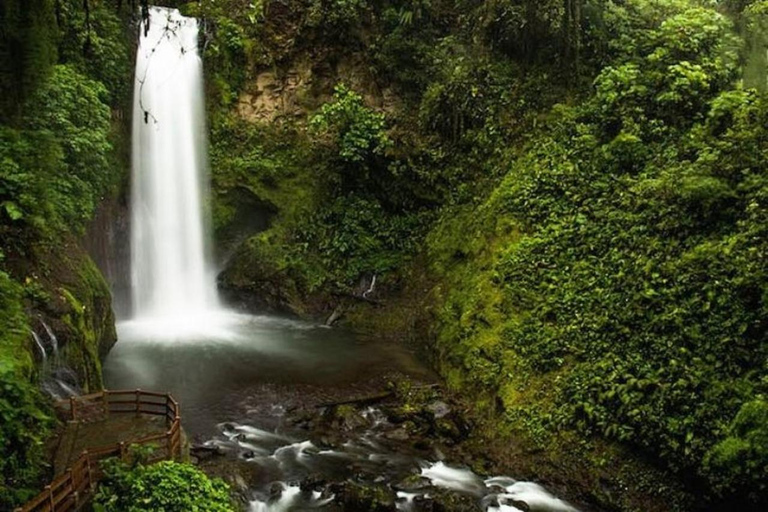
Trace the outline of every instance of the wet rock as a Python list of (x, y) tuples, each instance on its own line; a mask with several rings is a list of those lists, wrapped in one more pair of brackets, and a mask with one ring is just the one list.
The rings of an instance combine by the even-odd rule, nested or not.
[(505, 489), (501, 488), (501, 495), (497, 494), (490, 494), (483, 499), (480, 506), (485, 510), (491, 507), (499, 508), (503, 505), (514, 507), (515, 510), (519, 510), (521, 512), (530, 512), (530, 506), (526, 503), (509, 497), (502, 494)]
[(419, 505), (419, 510), (425, 512), (477, 512), (479, 509), (478, 499), (472, 496), (460, 494), (443, 489), (431, 489), (427, 494), (428, 498), (421, 498), (417, 497), (415, 500)]
[(393, 424), (401, 424), (408, 420), (412, 417), (412, 414), (400, 407), (388, 406), (390, 407), (383, 407), (382, 411), (385, 415), (388, 421)]
[(434, 423), (434, 428), (438, 435), (443, 438), (451, 444), (455, 444), (461, 442), (465, 437), (464, 433), (460, 427), (453, 421), (449, 418), (440, 418)]
[(270, 499), (278, 499), (282, 494), (284, 488), (282, 483), (278, 482), (275, 482), (269, 486), (269, 493)]
[(233, 479), (233, 486), (237, 491), (245, 493), (249, 490), (249, 487), (242, 475), (234, 475)]
[(379, 512), (391, 512), (397, 510), (395, 502), (396, 496), (394, 492), (387, 486), (375, 484), (365, 484), (350, 482), (343, 482), (345, 483), (335, 484), (330, 486), (331, 491), (335, 496), (334, 502), (340, 506), (343, 510), (356, 511)]
[(400, 441), (407, 441), (410, 437), (407, 430), (403, 427), (399, 427), (399, 428), (389, 431), (384, 434), (384, 437), (391, 440)]
[(430, 439), (422, 438), (418, 438), (413, 444), (414, 449), (421, 451), (428, 452), (434, 451), (433, 450), (434, 445)]
[(316, 491), (323, 492), (327, 484), (327, 480), (321, 476), (323, 475), (311, 475), (300, 482), (299, 486), (302, 492), (307, 492)]
[(443, 401), (438, 400), (431, 403), (427, 406), (427, 410), (432, 413), (435, 419), (439, 419), (444, 417), (449, 414), (452, 410), (448, 404)]
[(222, 456), (223, 453), (219, 447), (215, 445), (192, 445), (190, 448), (190, 453), (192, 457), (196, 460), (195, 464), (208, 460), (212, 458)]
[(345, 432), (367, 427), (369, 424), (368, 420), (354, 407), (349, 405), (340, 405), (335, 407), (330, 414), (332, 415), (331, 427), (344, 430)]
[(297, 428), (307, 430), (311, 430), (314, 426), (314, 421), (317, 413), (313, 414), (305, 411), (305, 412), (293, 414), (293, 412), (287, 419), (288, 424)]

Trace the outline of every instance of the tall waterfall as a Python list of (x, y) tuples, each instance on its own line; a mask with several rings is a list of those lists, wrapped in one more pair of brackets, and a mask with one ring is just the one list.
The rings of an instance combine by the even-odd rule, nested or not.
[(207, 194), (207, 154), (203, 102), (202, 62), (198, 53), (198, 20), (181, 16), (178, 10), (154, 7), (150, 11), (149, 27), (142, 25), (137, 56), (133, 113), (131, 263), (132, 270), (133, 314), (136, 319), (183, 324), (217, 308), (218, 302), (214, 274), (208, 263), (207, 209), (205, 205)]

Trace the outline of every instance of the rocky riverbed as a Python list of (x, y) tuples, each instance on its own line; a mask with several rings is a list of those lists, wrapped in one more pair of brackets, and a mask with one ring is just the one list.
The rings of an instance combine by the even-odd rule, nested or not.
[(392, 375), (386, 387), (357, 396), (336, 396), (333, 400), (294, 393), (281, 403), (263, 404), (252, 409), (250, 421), (220, 423), (217, 434), (192, 448), (193, 460), (209, 474), (223, 478), (231, 484), (241, 505), (252, 512), (320, 509), (334, 511), (536, 511), (576, 511), (576, 507), (561, 499), (537, 483), (517, 480), (509, 476), (487, 474), (492, 462), (477, 456), (468, 442), (472, 426), (463, 418), (462, 405), (452, 400), (434, 383), (408, 379), (400, 375)]

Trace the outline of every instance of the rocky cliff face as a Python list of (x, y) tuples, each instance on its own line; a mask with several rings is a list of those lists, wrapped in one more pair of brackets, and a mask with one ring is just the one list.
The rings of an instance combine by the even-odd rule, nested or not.
[[(55, 246), (38, 245), (23, 259), (16, 257), (10, 261), (13, 273), (27, 284), (27, 311), (31, 329), (39, 336), (45, 336), (47, 327), (57, 339), (57, 350), (61, 365), (72, 370), (76, 376), (78, 386), (85, 392), (91, 392), (102, 388), (101, 361), (117, 340), (110, 290), (102, 274), (80, 244), (71, 239)], [(41, 348), (37, 346), (31, 335), (29, 349), (41, 363), (42, 359)], [(47, 357), (51, 357), (53, 347), (43, 346)]]
[(342, 82), (362, 93), (366, 104), (380, 110), (392, 112), (398, 103), (398, 99), (391, 89), (382, 87), (370, 72), (370, 66), (363, 55), (351, 54), (339, 58), (328, 55), (313, 55), (299, 54), (295, 59), (277, 68), (258, 70), (254, 78), (246, 82), (244, 89), (240, 94), (236, 106), (236, 111), (240, 118), (250, 123), (269, 123), (281, 120), (301, 120), (323, 103), (330, 100), (335, 84)]

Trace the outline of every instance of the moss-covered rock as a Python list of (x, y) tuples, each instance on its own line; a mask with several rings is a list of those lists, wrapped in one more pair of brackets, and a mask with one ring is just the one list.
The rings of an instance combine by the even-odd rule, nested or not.
[(111, 304), (111, 294), (103, 277), (91, 259), (76, 241), (70, 240), (55, 247), (38, 245), (25, 261), (8, 261), (18, 279), (26, 284), (27, 296), (27, 314), (33, 319), (31, 327), (43, 333), (43, 321), (57, 337), (60, 361), (74, 370), (84, 391), (94, 391), (102, 388), (101, 361), (116, 341), (115, 322)]
[(331, 488), (335, 496), (335, 502), (341, 504), (343, 510), (364, 510), (372, 512), (393, 512), (397, 509), (395, 503), (396, 496), (394, 491), (387, 486), (383, 485), (355, 483), (356, 482), (347, 482), (340, 484), (332, 485)]
[(65, 360), (74, 368), (81, 380), (84, 389), (94, 391), (102, 388), (101, 361), (116, 341), (115, 323), (111, 305), (111, 295), (106, 283), (93, 262), (86, 254), (80, 253), (67, 261), (73, 271), (70, 279), (61, 279), (57, 297), (63, 301), (64, 313), (59, 319), (65, 328), (62, 348)]

